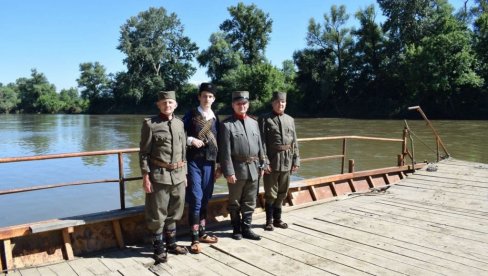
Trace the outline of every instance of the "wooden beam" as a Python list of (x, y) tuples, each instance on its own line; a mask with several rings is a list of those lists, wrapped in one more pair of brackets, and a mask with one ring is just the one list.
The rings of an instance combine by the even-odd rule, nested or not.
[(367, 176), (366, 179), (369, 187), (371, 188), (375, 187), (374, 184), (373, 180), (371, 176)]
[(3, 240), (3, 245), (5, 256), (5, 262), (6, 269), (12, 269), (14, 268), (14, 264), (12, 252), (11, 240), (9, 239), (5, 239), (7, 240)]
[(317, 197), (316, 193), (315, 188), (314, 186), (309, 186), (309, 191), (311, 195), (313, 201), (317, 201)]
[[(69, 228), (64, 228), (62, 231), (63, 242), (64, 242), (65, 259), (70, 260), (74, 259), (74, 256), (71, 242), (70, 235), (70, 229), (68, 229), (73, 227), (67, 227)], [(71, 231), (73, 231), (72, 229)]]
[(118, 244), (119, 248), (124, 248), (125, 245), (122, 232), (121, 230), (120, 221), (118, 220), (113, 220), (112, 223), (114, 231), (115, 236)]

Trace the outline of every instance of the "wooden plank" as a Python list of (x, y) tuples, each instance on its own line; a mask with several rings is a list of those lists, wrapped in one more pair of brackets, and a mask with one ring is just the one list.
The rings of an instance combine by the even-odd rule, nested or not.
[[(390, 269), (383, 263), (381, 259), (377, 258), (370, 261), (363, 257), (357, 258), (357, 256), (353, 256), (324, 248), (327, 243), (319, 239), (315, 240), (314, 244), (304, 242), (303, 240), (297, 240), (297, 238), (303, 236), (303, 234), (296, 232), (294, 237), (280, 235), (275, 233), (267, 232), (262, 233), (264, 239), (256, 243), (256, 246), (261, 246), (279, 253), (283, 254), (294, 259), (299, 259), (308, 264), (323, 269), (332, 274), (339, 275), (359, 275), (363, 274), (384, 275), (404, 275), (404, 273)], [(291, 232), (289, 231), (279, 231), (282, 232)], [(377, 261), (377, 264), (372, 263)]]
[(121, 275), (126, 276), (131, 276), (135, 275), (140, 276), (154, 276), (154, 274), (150, 272), (147, 268), (141, 265), (135, 265), (133, 266), (125, 267), (118, 269), (118, 271)]
[(63, 242), (64, 246), (65, 257), (67, 260), (71, 260), (74, 259), (73, 249), (72, 246), (69, 231), (71, 231), (67, 228), (64, 228), (62, 231)]
[[(208, 256), (204, 254), (191, 254), (190, 257), (198, 261), (198, 264), (205, 267), (210, 270), (216, 274), (221, 275), (245, 275), (245, 274), (237, 270), (232, 267), (228, 266), (223, 263)], [(210, 250), (212, 250), (207, 247), (206, 246), (203, 250), (205, 251)]]
[(112, 222), (113, 228), (117, 242), (119, 248), (123, 248), (125, 245), (121, 228), (119, 220), (113, 220)]
[(72, 268), (65, 262), (59, 262), (61, 263), (54, 264), (47, 266), (39, 267), (37, 268), (41, 275), (50, 275), (69, 276), (76, 276), (79, 274), (76, 274)]
[[(308, 263), (304, 263), (305, 259), (299, 260), (294, 257), (290, 257), (291, 252), (286, 254), (267, 249), (252, 243), (247, 240), (242, 240), (236, 243), (236, 241), (229, 239), (222, 239), (216, 244), (211, 246), (228, 254), (233, 257), (252, 265), (268, 273), (277, 275), (288, 274), (323, 274), (328, 271)], [(306, 254), (314, 264), (318, 259), (310, 254)]]
[(488, 261), (482, 254), (487, 251), (485, 243), (469, 242), (463, 243), (463, 247), (459, 246), (460, 239), (430, 231), (426, 232), (424, 229), (420, 229), (415, 227), (403, 224), (394, 224), (375, 219), (354, 216), (350, 216), (349, 213), (345, 216), (338, 216), (330, 213), (317, 219), (328, 224), (335, 224), (356, 229), (377, 235), (394, 239), (422, 246), (428, 249), (450, 254), (459, 258), (463, 258), (473, 260), (487, 265)]
[[(276, 231), (264, 234), (273, 236), (280, 240), (286, 240), (288, 244), (297, 244), (298, 247), (302, 247), (306, 250), (313, 248), (313, 251), (323, 255), (322, 251), (329, 251), (333, 254), (338, 254), (337, 260), (343, 262), (342, 254), (360, 260), (369, 264), (378, 266), (396, 273), (412, 275), (422, 275), (436, 273), (438, 272), (439, 267), (430, 265), (426, 262), (422, 260), (416, 260), (403, 255), (392, 252), (379, 247), (361, 243), (361, 241), (351, 240), (346, 239), (327, 234), (322, 233), (316, 229), (312, 230), (294, 225), (290, 225), (289, 230), (283, 231)], [(319, 247), (318, 251), (315, 247)]]
[(79, 258), (79, 259), (72, 260), (68, 262), (68, 265), (79, 275), (102, 275), (106, 273), (110, 273), (111, 271), (101, 262), (100, 262), (98, 258), (93, 258), (87, 259), (83, 258)]
[(44, 276), (36, 269), (38, 268), (25, 268), (27, 269), (22, 269), (20, 272), (22, 276)]
[(472, 275), (481, 275), (488, 272), (483, 265), (478, 262), (457, 257), (450, 254), (432, 250), (421, 245), (414, 244), (400, 240), (367, 232), (357, 229), (334, 224), (328, 224), (320, 221), (303, 219), (296, 216), (294, 225), (300, 227), (299, 231), (306, 231), (306, 229), (316, 229), (314, 231), (329, 235), (346, 240), (366, 245), (387, 251), (396, 254), (408, 257), (418, 262), (422, 261), (427, 262), (429, 269), (435, 268), (439, 273), (449, 275), (458, 275), (462, 273), (472, 273)]
[(134, 258), (129, 257), (121, 251), (112, 251), (112, 252), (105, 254), (98, 255), (100, 261), (111, 271), (116, 271), (121, 268), (129, 267), (133, 266), (142, 265), (133, 259)]
[[(275, 274), (261, 269), (256, 265), (248, 262), (239, 258), (237, 258), (232, 255), (228, 253), (223, 249), (212, 245), (204, 250), (201, 254), (202, 254), (227, 266), (244, 274), (249, 275), (271, 275)], [(221, 243), (223, 239), (219, 239), (218, 245)]]
[(3, 247), (5, 255), (5, 265), (7, 269), (13, 269), (14, 267), (14, 262), (12, 254), (12, 250), (11, 241), (10, 239), (6, 239), (2, 241), (3, 243)]

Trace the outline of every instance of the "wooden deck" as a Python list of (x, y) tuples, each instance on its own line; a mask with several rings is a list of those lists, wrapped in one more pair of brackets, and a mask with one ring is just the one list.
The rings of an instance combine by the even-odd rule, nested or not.
[[(213, 229), (220, 238), (218, 243), (210, 246), (206, 245), (202, 254), (181, 256), (170, 255), (167, 264), (154, 265), (149, 245), (106, 252), (56, 264), (11, 271), (7, 275), (234, 275), (436, 275), (488, 275), (488, 165), (449, 159), (435, 165), (430, 165), (392, 186), (385, 192), (358, 193), (332, 200), (284, 209), (284, 219), (290, 226), (288, 230), (277, 229), (272, 232), (265, 232), (262, 228), (265, 219), (262, 214), (254, 216), (255, 231), (264, 237), (261, 241), (235, 241), (230, 238), (230, 227)], [(182, 236), (179, 242), (184, 245), (189, 245), (188, 236)]]

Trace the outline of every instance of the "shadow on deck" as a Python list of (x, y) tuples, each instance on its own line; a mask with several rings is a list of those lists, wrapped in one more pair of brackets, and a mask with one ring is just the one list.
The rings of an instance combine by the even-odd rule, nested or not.
[[(236, 242), (230, 238), (231, 230), (229, 226), (212, 229), (220, 238), (218, 244), (204, 245), (203, 254), (178, 256), (170, 255), (167, 264), (154, 265), (150, 247), (128, 247), (46, 266), (11, 271), (8, 275), (225, 275), (308, 275), (312, 274), (329, 275), (488, 275), (488, 165), (449, 159), (434, 165), (427, 166), (383, 192), (356, 193), (331, 200), (291, 207), (284, 214), (284, 220), (291, 226), (287, 230), (279, 229), (269, 232), (263, 230), (264, 219), (263, 214), (256, 215), (253, 222), (255, 231), (264, 238), (260, 241), (241, 240)], [(190, 244), (188, 236), (182, 236), (179, 243), (186, 246)]]

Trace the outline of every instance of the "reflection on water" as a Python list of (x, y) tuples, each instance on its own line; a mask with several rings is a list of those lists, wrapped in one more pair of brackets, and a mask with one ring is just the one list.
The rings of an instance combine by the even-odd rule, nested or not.
[[(144, 116), (140, 115), (0, 115), (0, 157), (28, 156), (44, 154), (63, 153), (138, 147), (141, 124)], [(119, 207), (118, 183), (106, 183), (71, 187), (2, 196), (0, 202), (0, 226), (13, 224), (115, 209)], [(3, 164), (0, 164), (0, 190), (31, 186), (101, 179), (118, 179), (117, 155), (101, 156)], [(325, 119), (296, 119), (298, 138), (350, 135), (401, 138), (404, 125), (403, 120), (367, 120)], [(488, 163), (488, 144), (482, 140), (488, 136), (488, 121), (433, 121), (451, 155), (459, 159)], [(396, 165), (398, 155), (401, 151), (401, 144), (397, 142), (384, 142), (349, 140), (347, 146), (347, 159), (355, 159), (356, 170), (362, 170)], [(423, 121), (408, 121), (409, 125), (414, 132), (415, 158), (419, 161), (434, 161), (436, 148), (432, 133)], [(298, 173), (293, 176), (293, 180), (340, 173), (341, 167), (341, 159), (304, 162)], [(302, 158), (342, 154), (342, 140), (322, 142), (304, 142), (299, 145)], [(144, 197), (140, 180), (126, 183), (126, 206), (143, 205)], [(140, 175), (137, 153), (124, 155), (124, 173), (126, 177), (135, 177)], [(220, 178), (217, 182), (215, 192), (226, 192), (227, 188), (224, 179)]]

